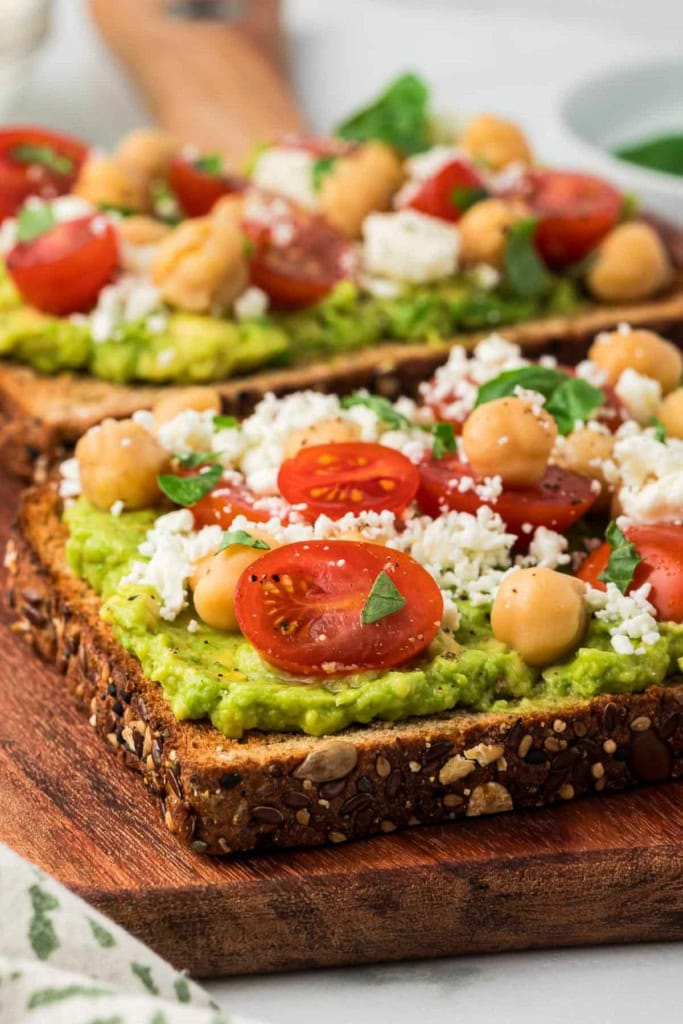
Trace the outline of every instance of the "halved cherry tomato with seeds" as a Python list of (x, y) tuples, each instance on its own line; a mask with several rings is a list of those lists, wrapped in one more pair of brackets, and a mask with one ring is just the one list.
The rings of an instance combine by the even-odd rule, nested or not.
[[(652, 586), (648, 598), (654, 606), (661, 621), (683, 622), (683, 526), (672, 524), (644, 525), (634, 524), (623, 529), (625, 536), (634, 546), (642, 561), (636, 566), (632, 582), (626, 593), (647, 583)], [(594, 588), (605, 590), (607, 585), (598, 577), (607, 568), (612, 546), (606, 541), (585, 559), (576, 576)]]
[[(364, 670), (386, 669), (405, 663), (420, 653), (434, 638), (443, 617), (443, 598), (435, 581), (425, 569), (409, 555), (373, 544), (344, 541), (303, 541), (272, 550), (250, 565), (239, 579), (235, 594), (235, 613), (241, 631), (267, 661), (288, 672), (301, 676), (336, 676)], [(403, 607), (368, 625), (363, 625), (361, 615), (379, 573), (386, 573), (405, 600)]]
[(458, 221), (467, 208), (475, 201), (487, 197), (483, 180), (474, 168), (463, 159), (456, 158), (443, 166), (416, 189), (402, 205), (434, 217), (454, 222)]
[(45, 312), (62, 315), (89, 310), (96, 302), (100, 290), (113, 279), (118, 260), (118, 248), (116, 234), (110, 223), (102, 215), (97, 214), (59, 223), (31, 241), (17, 243), (7, 256), (7, 268), (15, 284), (28, 303)]
[(438, 460), (433, 459), (419, 466), (420, 484), (416, 499), (422, 511), (436, 518), (445, 508), (475, 514), (479, 507), (487, 505), (500, 515), (510, 532), (524, 538), (523, 525), (544, 526), (561, 533), (586, 513), (597, 498), (589, 477), (549, 464), (542, 479), (534, 487), (520, 488), (505, 488), (495, 500), (480, 497), (474, 488), (482, 483), (468, 464), (460, 462), (454, 454)]
[(73, 137), (30, 126), (16, 126), (0, 130), (0, 221), (15, 214), (29, 196), (36, 196), (49, 199), (69, 192), (88, 153), (88, 145)]
[[(236, 516), (242, 515), (254, 522), (266, 522), (278, 514), (270, 509), (255, 507), (260, 498), (245, 485), (221, 481), (215, 489), (190, 507), (194, 517), (196, 528), (216, 524), (227, 530)], [(194, 475), (197, 471), (182, 475)]]
[(302, 449), (294, 458), (283, 461), (278, 476), (278, 486), (282, 495), (293, 505), (305, 504), (302, 515), (312, 520), (323, 514), (337, 520), (349, 512), (390, 510), (396, 513), (403, 511), (416, 495), (419, 481), (418, 468), (402, 453), (381, 444), (351, 441), (332, 444), (315, 445)]
[(217, 201), (224, 196), (244, 192), (248, 184), (247, 180), (239, 176), (223, 172), (211, 173), (198, 163), (179, 156), (172, 159), (169, 166), (168, 183), (184, 213), (189, 217), (203, 216), (209, 212)]

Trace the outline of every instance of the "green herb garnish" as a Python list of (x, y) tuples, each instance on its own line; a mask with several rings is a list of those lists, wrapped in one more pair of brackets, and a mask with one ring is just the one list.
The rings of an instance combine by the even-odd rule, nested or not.
[(465, 213), (473, 205), (482, 200), (487, 198), (488, 192), (482, 188), (471, 186), (454, 186), (450, 193), (450, 198), (452, 203), (461, 213)]
[(227, 429), (236, 427), (238, 424), (236, 417), (230, 415), (218, 414), (213, 417), (213, 425), (218, 429)]
[(406, 156), (426, 150), (431, 144), (428, 108), (429, 90), (424, 81), (414, 74), (408, 73), (398, 78), (373, 102), (352, 115), (336, 127), (335, 135), (345, 139), (361, 142), (374, 139), (385, 142)]
[(313, 190), (319, 192), (324, 178), (332, 172), (336, 163), (338, 158), (331, 155), (317, 157), (313, 162), (311, 169), (311, 175)]
[(504, 255), (504, 265), (507, 281), (516, 295), (525, 298), (533, 298), (547, 290), (550, 284), (550, 276), (534, 245), (534, 238), (538, 221), (534, 218), (526, 218), (513, 224), (509, 229), (507, 242)]
[(562, 435), (572, 432), (577, 421), (585, 422), (594, 410), (604, 404), (605, 398), (604, 392), (580, 378), (572, 377), (556, 369), (535, 365), (504, 372), (481, 386), (476, 397), (475, 407), (498, 398), (515, 395), (517, 388), (538, 392), (545, 398), (545, 409), (555, 420)]
[(612, 549), (609, 558), (606, 570), (599, 574), (599, 580), (606, 583), (614, 583), (622, 594), (626, 593), (633, 580), (635, 570), (642, 560), (633, 544), (629, 542), (624, 534), (613, 520), (608, 526), (605, 535)]
[(439, 459), (448, 453), (452, 453), (456, 451), (456, 441), (453, 426), (449, 423), (437, 423), (432, 427), (433, 440), (432, 453), (435, 459)]
[(175, 454), (174, 458), (182, 468), (197, 468), (204, 465), (214, 463), (218, 460), (218, 454), (211, 452), (204, 452), (200, 453), (194, 452)]
[(193, 476), (183, 477), (170, 474), (163, 474), (158, 477), (158, 483), (161, 490), (175, 503), (181, 506), (191, 506), (207, 495), (215, 486), (222, 477), (224, 470), (223, 465), (214, 465), (205, 471)]
[(363, 626), (372, 624), (402, 609), (406, 605), (406, 600), (386, 572), (382, 570), (375, 580), (361, 613), (361, 622)]
[(193, 167), (197, 170), (211, 176), (220, 176), (223, 172), (224, 164), (223, 157), (217, 153), (206, 154), (199, 157), (193, 161)]
[(16, 236), (18, 242), (30, 242), (51, 230), (58, 222), (50, 205), (41, 203), (32, 203), (22, 208), (17, 218), (17, 227)]
[(96, 204), (102, 212), (116, 214), (124, 218), (130, 217), (138, 214), (138, 211), (132, 208), (104, 202)]
[(238, 545), (266, 551), (270, 550), (270, 546), (264, 541), (243, 530), (236, 530), (232, 531), (226, 531), (223, 535), (220, 544), (215, 553), (217, 554), (229, 547), (234, 545)]
[(13, 148), (11, 152), (13, 159), (25, 164), (39, 164), (59, 174), (66, 175), (70, 174), (74, 168), (74, 161), (70, 158), (59, 153), (49, 146), (22, 144)]
[(683, 133), (675, 133), (652, 138), (636, 144), (626, 145), (615, 150), (615, 155), (622, 159), (641, 166), (674, 175), (683, 176)]
[(372, 410), (377, 416), (381, 420), (393, 429), (399, 429), (409, 425), (409, 420), (395, 409), (394, 405), (387, 399), (381, 396), (370, 394), (366, 395), (358, 392), (341, 398), (341, 408), (346, 409), (360, 405), (364, 406)]
[(666, 443), (666, 430), (661, 420), (655, 416), (651, 416), (649, 423), (650, 426), (654, 427), (655, 433), (655, 439), (661, 443)]

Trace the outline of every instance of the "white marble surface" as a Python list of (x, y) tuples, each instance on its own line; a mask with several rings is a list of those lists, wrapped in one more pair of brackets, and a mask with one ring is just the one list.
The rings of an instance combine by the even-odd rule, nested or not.
[[(412, 67), (427, 74), (434, 84), (438, 105), (466, 113), (487, 107), (521, 117), (529, 127), (539, 152), (553, 160), (579, 163), (583, 155), (557, 122), (557, 100), (576, 78), (614, 62), (680, 51), (683, 7), (679, 0), (622, 0), (620, 4), (583, 0), (481, 0), (477, 3), (413, 2), (406, 0), (347, 0), (341, 3), (294, 0), (288, 6), (299, 93), (314, 123), (321, 127), (365, 97), (401, 68)], [(415, 1021), (499, 1021), (503, 1024), (637, 1024), (655, 1015), (658, 1021), (680, 1021), (683, 945), (651, 945), (617, 949), (551, 951), (228, 980), (210, 984), (216, 999), (230, 1011), (280, 1024), (338, 1024), (367, 1020), (377, 1024), (411, 1024)], [(82, 0), (57, 0), (52, 36), (35, 62), (23, 92), (11, 112), (13, 119), (42, 121), (81, 133), (106, 146), (147, 115), (87, 23)]]

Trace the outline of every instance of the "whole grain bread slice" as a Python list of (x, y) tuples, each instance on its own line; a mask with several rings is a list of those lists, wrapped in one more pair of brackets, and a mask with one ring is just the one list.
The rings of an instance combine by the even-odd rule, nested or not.
[(449, 821), (518, 808), (536, 807), (594, 792), (605, 792), (683, 775), (683, 679), (638, 693), (567, 702), (523, 713), (487, 714), (457, 711), (398, 723), (381, 723), (349, 729), (334, 737), (251, 733), (239, 741), (226, 739), (207, 722), (176, 721), (158, 684), (145, 677), (138, 662), (117, 643), (109, 626), (100, 619), (98, 596), (67, 570), (64, 547), (66, 538), (56, 487), (49, 483), (27, 490), (21, 504), (17, 531), (10, 543), (6, 560), (10, 575), (9, 600), (17, 615), (17, 628), (42, 657), (55, 663), (67, 689), (111, 750), (139, 773), (158, 799), (166, 826), (194, 851), (221, 854), (267, 847), (311, 846), (345, 841), (409, 826)]
[[(53, 377), (42, 376), (28, 367), (0, 361), (0, 466), (25, 479), (32, 479), (37, 459), (40, 467), (64, 456), (87, 428), (107, 417), (123, 418), (139, 409), (150, 408), (161, 394), (175, 389), (139, 385), (123, 386), (88, 376), (63, 373)], [(490, 331), (479, 331), (458, 335), (442, 343), (386, 343), (312, 364), (269, 370), (217, 383), (226, 413), (247, 414), (267, 391), (283, 394), (306, 388), (343, 393), (362, 386), (392, 399), (401, 394), (414, 394), (420, 382), (428, 378), (447, 358), (450, 348), (458, 343), (472, 349)], [(501, 328), (505, 337), (528, 351), (553, 353), (564, 363), (574, 364), (582, 358), (595, 334), (623, 322), (659, 331), (683, 346), (683, 275), (668, 294), (652, 302), (610, 307), (596, 305), (574, 316), (546, 318)]]

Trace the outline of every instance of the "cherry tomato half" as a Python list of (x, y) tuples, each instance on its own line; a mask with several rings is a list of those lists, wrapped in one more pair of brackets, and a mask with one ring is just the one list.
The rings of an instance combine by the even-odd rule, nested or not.
[(416, 192), (411, 195), (403, 205), (429, 215), (450, 221), (458, 221), (467, 207), (471, 204), (471, 199), (480, 194), (479, 198), (485, 198), (484, 181), (473, 167), (463, 159), (456, 158), (443, 166), (434, 174), (420, 185)]
[(115, 231), (101, 215), (96, 214), (60, 223), (31, 241), (17, 243), (7, 256), (7, 266), (12, 279), (27, 302), (45, 312), (60, 315), (89, 310), (96, 303), (99, 292), (113, 277), (118, 259), (118, 249)]
[(473, 485), (479, 481), (470, 467), (460, 462), (454, 454), (438, 460), (431, 460), (420, 466), (420, 484), (416, 499), (423, 512), (435, 517), (445, 508), (474, 514), (480, 506), (487, 505), (500, 514), (510, 532), (524, 538), (523, 524), (529, 523), (534, 527), (543, 526), (562, 532), (584, 515), (596, 499), (590, 479), (577, 473), (552, 465), (548, 466), (542, 480), (532, 488), (505, 488), (496, 500), (485, 500), (478, 496)]
[[(635, 570), (632, 583), (627, 592), (649, 582), (651, 589), (648, 599), (654, 606), (659, 619), (666, 621), (683, 622), (683, 527), (672, 524), (648, 525), (634, 525), (625, 528), (624, 534), (633, 545), (642, 560)], [(606, 541), (586, 558), (577, 573), (578, 577), (595, 588), (605, 590), (607, 585), (598, 577), (606, 569), (611, 552), (611, 545)]]
[(184, 213), (190, 217), (202, 216), (210, 212), (215, 203), (223, 196), (243, 192), (247, 186), (247, 181), (242, 177), (221, 172), (215, 174), (211, 173), (195, 163), (179, 156), (172, 159), (169, 166), (168, 179), (169, 185)]
[(228, 528), (235, 517), (242, 515), (254, 522), (267, 522), (275, 514), (269, 510), (254, 507), (259, 497), (245, 485), (234, 484), (222, 480), (217, 487), (191, 507), (197, 528), (217, 524), (224, 529)]
[(521, 192), (532, 212), (539, 220), (535, 238), (537, 248), (544, 259), (551, 267), (558, 268), (577, 262), (587, 256), (617, 222), (623, 206), (623, 197), (612, 185), (598, 178), (585, 174), (545, 169), (529, 170), (521, 184)]
[(305, 504), (304, 516), (312, 521), (323, 514), (337, 520), (349, 512), (390, 510), (396, 513), (403, 511), (415, 496), (419, 481), (418, 469), (408, 458), (398, 451), (380, 444), (353, 441), (331, 444), (314, 445), (302, 449), (294, 458), (283, 461), (278, 476), (278, 486), (282, 495), (293, 505)]
[[(372, 669), (387, 669), (412, 659), (434, 639), (443, 615), (443, 599), (435, 580), (411, 556), (372, 544), (343, 541), (305, 541), (272, 550), (248, 567), (238, 581), (235, 596), (235, 612), (241, 631), (265, 659), (288, 672), (302, 676), (331, 676)], [(402, 608), (368, 625), (362, 625), (361, 614), (378, 575), (385, 572), (406, 601)]]
[(255, 207), (248, 204), (245, 216), (245, 230), (254, 247), (250, 261), (250, 272), (252, 283), (267, 292), (274, 306), (285, 308), (303, 307), (319, 301), (341, 280), (351, 275), (355, 263), (352, 244), (321, 217), (301, 211), (280, 196), (261, 195)]
[(75, 138), (36, 127), (26, 126), (16, 126), (0, 130), (0, 221), (14, 214), (31, 195), (49, 199), (70, 191), (88, 151), (86, 144)]

